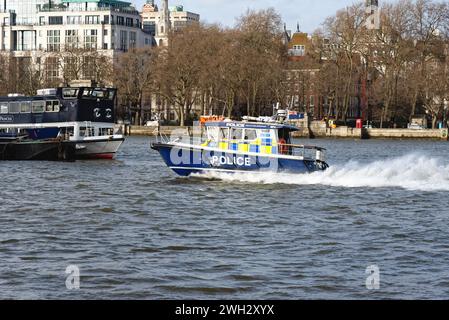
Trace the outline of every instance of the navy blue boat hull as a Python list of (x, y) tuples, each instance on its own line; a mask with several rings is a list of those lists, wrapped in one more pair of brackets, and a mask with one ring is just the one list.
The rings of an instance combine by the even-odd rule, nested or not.
[(213, 171), (220, 172), (251, 172), (256, 171), (300, 173), (309, 173), (317, 171), (325, 171), (329, 166), (324, 162), (312, 160), (306, 160), (276, 157), (265, 155), (260, 155), (256, 156), (243, 153), (234, 153), (222, 151), (210, 151), (202, 149), (180, 147), (169, 144), (154, 143), (151, 147), (159, 152), (167, 166), (180, 176), (188, 176), (193, 173), (201, 173)]
[(29, 160), (54, 161), (75, 161), (76, 143), (65, 141), (50, 141), (18, 140), (16, 141), (5, 142), (0, 141), (0, 160), (8, 160), (12, 161)]

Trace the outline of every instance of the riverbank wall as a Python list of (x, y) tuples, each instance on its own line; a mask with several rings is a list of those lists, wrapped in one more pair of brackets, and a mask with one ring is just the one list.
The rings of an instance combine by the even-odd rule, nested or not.
[[(415, 129), (365, 128), (361, 129), (344, 126), (333, 128), (328, 127), (324, 121), (312, 121), (308, 126), (303, 123), (296, 124), (300, 130), (293, 133), (293, 136), (299, 138), (335, 138), (358, 139), (415, 139), (448, 140), (448, 129), (435, 129), (413, 130)], [(157, 127), (133, 126), (127, 126), (126, 129), (122, 126), (122, 130), (126, 135), (145, 136), (157, 136), (158, 132), (164, 135), (169, 136), (173, 134), (181, 134), (188, 132), (192, 132), (192, 127), (166, 126), (162, 126), (158, 129)]]

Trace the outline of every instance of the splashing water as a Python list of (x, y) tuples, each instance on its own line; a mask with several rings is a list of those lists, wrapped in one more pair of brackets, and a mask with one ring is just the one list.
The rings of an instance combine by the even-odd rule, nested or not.
[(384, 187), (397, 187), (410, 190), (433, 191), (449, 191), (449, 164), (438, 158), (430, 158), (427, 156), (416, 154), (410, 154), (400, 157), (376, 161), (369, 163), (361, 163), (356, 161), (352, 161), (342, 165), (331, 166), (329, 169), (323, 172), (316, 172), (309, 174), (267, 173), (227, 173), (211, 172), (195, 176), (217, 179), (232, 182), (257, 183), (270, 184), (321, 185), (352, 188), (355, 187), (371, 187), (375, 188)]

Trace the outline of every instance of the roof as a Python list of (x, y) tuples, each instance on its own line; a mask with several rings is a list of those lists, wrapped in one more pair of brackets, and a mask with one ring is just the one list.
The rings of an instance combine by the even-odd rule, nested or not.
[(267, 123), (255, 122), (227, 121), (229, 122), (224, 121), (222, 122), (206, 122), (205, 125), (207, 127), (226, 127), (237, 128), (260, 129), (286, 129), (290, 131), (298, 131), (299, 129), (295, 126), (286, 124), (276, 123)]
[(297, 32), (293, 34), (288, 45), (289, 49), (293, 48), (294, 45), (308, 45), (310, 44), (310, 40), (307, 33)]

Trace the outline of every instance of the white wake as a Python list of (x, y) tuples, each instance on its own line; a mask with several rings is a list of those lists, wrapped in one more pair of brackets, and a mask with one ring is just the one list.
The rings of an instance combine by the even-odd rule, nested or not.
[(449, 164), (441, 159), (417, 154), (411, 154), (405, 156), (366, 163), (362, 163), (354, 161), (349, 162), (343, 165), (334, 165), (324, 172), (317, 172), (309, 174), (263, 173), (235, 173), (231, 174), (227, 173), (211, 172), (199, 175), (201, 177), (217, 179), (232, 182), (275, 184), (316, 185), (325, 185), (329, 186), (353, 188), (358, 187), (371, 187), (375, 188), (384, 187), (394, 187), (412, 190), (432, 191), (445, 190), (449, 190)]

